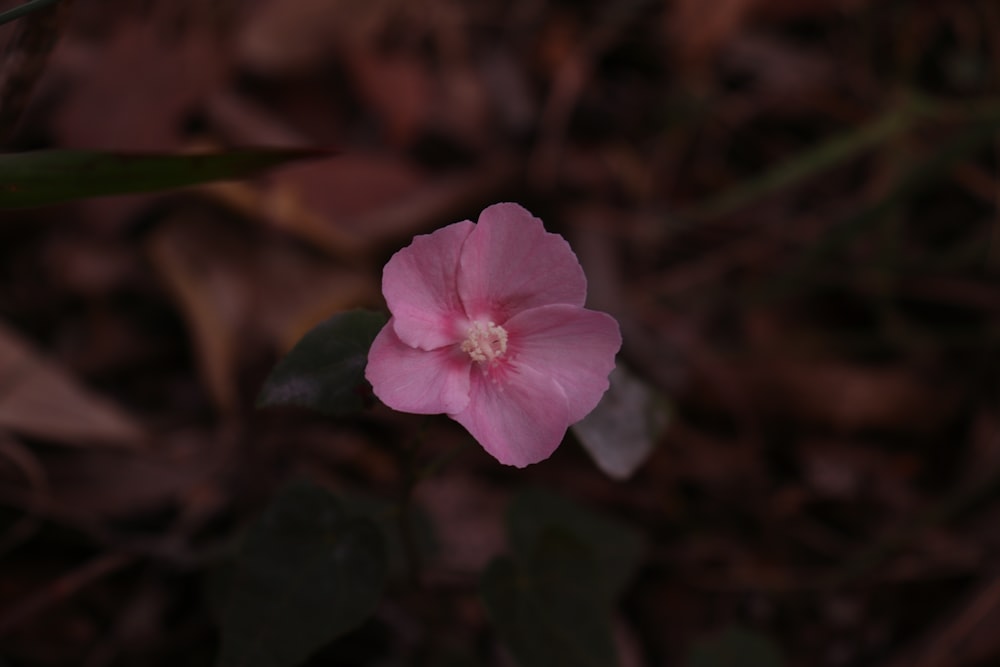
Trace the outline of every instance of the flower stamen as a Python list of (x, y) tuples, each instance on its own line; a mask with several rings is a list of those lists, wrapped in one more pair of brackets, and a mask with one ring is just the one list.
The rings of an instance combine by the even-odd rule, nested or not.
[(466, 339), (461, 346), (462, 351), (466, 352), (472, 360), (481, 363), (488, 363), (500, 358), (506, 353), (508, 336), (507, 331), (502, 327), (490, 321), (485, 323), (481, 322), (476, 322), (469, 328)]

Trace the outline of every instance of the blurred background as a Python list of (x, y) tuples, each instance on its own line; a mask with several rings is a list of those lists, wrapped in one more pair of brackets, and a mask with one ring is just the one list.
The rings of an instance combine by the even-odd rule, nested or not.
[[(392, 498), (401, 484), (397, 441), (421, 421), (377, 406), (357, 417), (335, 420), (294, 409), (255, 411), (253, 399), (274, 363), (312, 325), (349, 307), (381, 308), (380, 267), (414, 235), (469, 218), (496, 201), (518, 201), (571, 241), (588, 274), (591, 306), (618, 317), (626, 341), (618, 363), (635, 377), (644, 405), (658, 412), (646, 457), (624, 481), (602, 473), (572, 434), (550, 460), (522, 471), (501, 467), (443, 416), (426, 426), (429, 456), (465, 442), (461, 455), (416, 491), (439, 545), (427, 575), (434, 595), (449, 602), (438, 618), (468, 665), (510, 665), (478, 603), (476, 575), (504, 547), (503, 512), (514, 489), (529, 484), (553, 489), (636, 528), (646, 541), (642, 565), (613, 620), (623, 666), (681, 665), (710, 638), (741, 627), (791, 667), (976, 665), (1000, 663), (1000, 403), (1000, 235), (997, 179), (1000, 119), (1000, 5), (993, 0), (479, 0), (100, 0), (78, 0), (33, 22), (0, 25), (0, 132), (5, 152), (55, 147), (170, 152), (241, 146), (321, 147), (337, 153), (242, 182), (0, 213), (0, 663), (7, 665), (211, 665), (219, 643), (208, 584), (238, 535), (283, 482), (304, 476), (332, 489)], [(314, 665), (438, 664), (418, 648), (429, 627), (419, 601), (391, 592), (373, 619), (313, 660)]]

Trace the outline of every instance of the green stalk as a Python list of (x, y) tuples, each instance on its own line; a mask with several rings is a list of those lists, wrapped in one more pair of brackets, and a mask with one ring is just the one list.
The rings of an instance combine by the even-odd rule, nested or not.
[(22, 5), (9, 10), (0, 14), (0, 25), (13, 21), (34, 12), (58, 3), (61, 0), (31, 0)]

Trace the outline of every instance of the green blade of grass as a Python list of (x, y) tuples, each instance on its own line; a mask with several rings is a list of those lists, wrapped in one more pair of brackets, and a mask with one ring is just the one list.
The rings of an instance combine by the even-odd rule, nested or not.
[(1000, 100), (989, 99), (967, 103), (945, 102), (917, 95), (913, 95), (899, 105), (866, 124), (833, 137), (764, 171), (760, 175), (741, 182), (718, 195), (710, 197), (679, 212), (678, 219), (688, 222), (700, 222), (732, 213), (768, 195), (781, 191), (862, 154), (927, 121), (940, 121), (976, 124), (989, 121), (1000, 113)]
[(867, 124), (834, 137), (765, 171), (761, 175), (738, 184), (726, 191), (680, 213), (681, 219), (697, 221), (723, 216), (750, 204), (759, 199), (793, 185), (862, 153), (909, 129), (922, 115), (917, 104), (911, 103), (890, 111)]
[(149, 154), (107, 153), (90, 151), (58, 150), (0, 154), (0, 209), (41, 206), (90, 197), (159, 191), (215, 181), (240, 179), (288, 162), (329, 156), (331, 152), (312, 149), (244, 149), (217, 153), (193, 154)]
[(834, 225), (811, 247), (803, 252), (792, 264), (765, 287), (758, 296), (765, 299), (784, 296), (806, 284), (808, 274), (811, 268), (834, 255), (870, 228), (877, 221), (894, 210), (928, 183), (940, 177), (957, 164), (993, 141), (1000, 128), (1000, 109), (984, 107), (982, 114), (949, 141), (943, 144), (924, 161), (913, 167), (885, 197)]
[(0, 14), (0, 25), (13, 21), (34, 12), (58, 3), (61, 0), (32, 0), (24, 4), (4, 12)]

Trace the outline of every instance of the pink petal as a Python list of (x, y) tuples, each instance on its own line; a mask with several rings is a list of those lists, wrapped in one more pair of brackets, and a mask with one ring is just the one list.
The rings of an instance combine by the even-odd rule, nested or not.
[(478, 223), (468, 237), (462, 250), (458, 275), (458, 288), (467, 313), (471, 319), (487, 318), (501, 323), (508, 317), (521, 310), (544, 305), (559, 303), (582, 306), (586, 295), (586, 280), (582, 269), (570, 246), (561, 236), (546, 232), (541, 221), (516, 203), (499, 203), (486, 208), (480, 215)]
[(522, 467), (548, 458), (560, 443), (569, 425), (565, 395), (559, 385), (551, 378), (529, 368), (509, 366), (499, 384), (477, 368), (473, 368), (471, 376), (471, 398), (465, 410), (451, 414), (452, 418), (462, 424), (487, 452), (504, 464)]
[(389, 407), (399, 411), (421, 414), (453, 413), (466, 409), (470, 399), (470, 373), (471, 363), (467, 355), (454, 345), (428, 351), (413, 348), (402, 342), (395, 332), (392, 318), (376, 337), (370, 349), (365, 374), (376, 396)]
[(609, 386), (608, 376), (615, 366), (615, 356), (621, 346), (622, 340), (618, 323), (607, 314), (567, 305), (550, 305), (519, 312), (504, 324), (509, 336), (508, 353), (517, 366), (526, 366), (555, 380), (565, 392), (567, 398), (569, 424), (579, 421), (595, 407)]
[(465, 334), (466, 321), (457, 286), (457, 275), (461, 250), (465, 241), (475, 227), (469, 220), (446, 226), (430, 234), (416, 236), (411, 244), (394, 254), (384, 268), (382, 285), (385, 298), (394, 320), (394, 329), (401, 340), (409, 346), (430, 350), (455, 342)]

